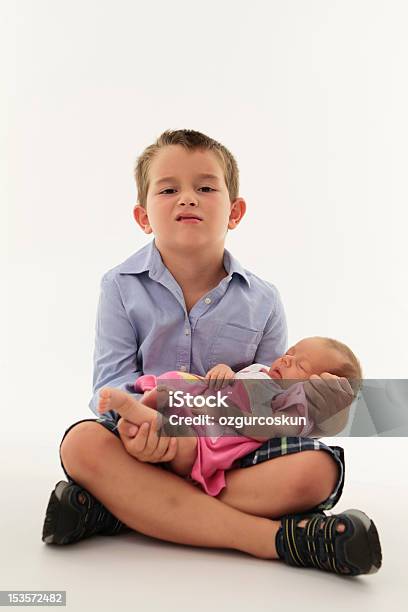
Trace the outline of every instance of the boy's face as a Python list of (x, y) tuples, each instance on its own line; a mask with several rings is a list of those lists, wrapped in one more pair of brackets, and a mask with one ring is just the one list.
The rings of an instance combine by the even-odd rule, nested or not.
[[(243, 198), (238, 198), (231, 204), (222, 168), (215, 154), (206, 150), (197, 150), (189, 151), (180, 145), (169, 145), (160, 150), (151, 163), (146, 208), (136, 204), (134, 211), (135, 219), (145, 233), (154, 233), (157, 247), (187, 253), (193, 249), (210, 249), (224, 244), (227, 231), (236, 227), (245, 213), (246, 206)], [(199, 175), (213, 175), (213, 178)]]
[(286, 354), (274, 361), (270, 367), (269, 374), (272, 378), (276, 379), (283, 388), (286, 388), (284, 380), (303, 380), (307, 379), (313, 374), (321, 375), (323, 372), (327, 372), (338, 369), (341, 365), (341, 358), (339, 354), (335, 349), (328, 347), (324, 341), (316, 338), (307, 338), (302, 340), (289, 349)]

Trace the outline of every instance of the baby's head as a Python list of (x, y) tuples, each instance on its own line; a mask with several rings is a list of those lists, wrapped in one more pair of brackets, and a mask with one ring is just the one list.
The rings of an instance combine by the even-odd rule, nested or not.
[[(324, 371), (356, 382), (354, 388), (358, 388), (362, 375), (361, 365), (351, 349), (344, 344), (334, 339), (323, 337), (311, 337), (303, 339), (290, 348), (284, 355), (273, 362), (269, 369), (269, 375), (273, 378), (280, 381), (280, 386), (287, 388), (293, 380), (307, 379), (313, 374), (321, 375)], [(288, 380), (288, 383), (282, 382)]]

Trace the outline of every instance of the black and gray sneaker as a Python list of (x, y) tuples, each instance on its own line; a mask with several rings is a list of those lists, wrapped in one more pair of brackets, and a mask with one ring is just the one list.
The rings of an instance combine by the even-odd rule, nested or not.
[(96, 534), (105, 535), (114, 535), (132, 530), (118, 519), (84, 488), (74, 482), (59, 481), (52, 492), (47, 507), (42, 536), (42, 541), (48, 544), (69, 544)]
[[(281, 519), (281, 525), (276, 536), (276, 546), (279, 557), (290, 565), (305, 567), (313, 567), (323, 570), (351, 576), (363, 574), (373, 574), (380, 569), (382, 561), (381, 547), (377, 530), (373, 522), (365, 513), (355, 509), (351, 509), (336, 515), (326, 516), (321, 513), (292, 515), (287, 515)], [(346, 528), (343, 532), (339, 532), (336, 527), (341, 524)], [(303, 528), (297, 525), (304, 519), (308, 520)]]

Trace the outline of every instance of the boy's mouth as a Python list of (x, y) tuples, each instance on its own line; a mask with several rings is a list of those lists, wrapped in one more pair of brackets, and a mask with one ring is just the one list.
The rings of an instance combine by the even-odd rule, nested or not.
[(184, 214), (181, 213), (176, 216), (176, 221), (180, 222), (189, 223), (198, 223), (202, 221), (202, 220), (203, 219), (196, 215)]
[(281, 379), (282, 379), (282, 376), (279, 370), (277, 369), (273, 369), (270, 374), (272, 378)]

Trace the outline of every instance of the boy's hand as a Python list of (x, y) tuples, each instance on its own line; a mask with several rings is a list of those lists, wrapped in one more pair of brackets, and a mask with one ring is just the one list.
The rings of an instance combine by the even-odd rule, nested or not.
[(228, 365), (222, 364), (218, 364), (208, 371), (205, 378), (208, 382), (208, 387), (217, 391), (218, 390), (232, 384), (234, 379), (235, 373)]
[[(121, 440), (129, 454), (140, 461), (152, 463), (172, 461), (177, 453), (177, 440), (175, 437), (159, 436), (157, 434), (160, 422), (159, 412), (152, 424), (144, 423), (139, 427), (137, 424), (132, 422), (132, 417), (131, 412), (126, 414), (126, 419), (122, 416), (118, 422), (118, 428)], [(144, 393), (141, 403), (157, 409), (157, 390)]]
[(121, 417), (118, 422), (118, 428), (121, 440), (128, 453), (139, 461), (153, 463), (172, 461), (177, 453), (177, 438), (173, 437), (157, 436), (158, 421), (157, 417), (152, 424), (144, 423), (139, 427)]
[(312, 418), (323, 436), (332, 436), (340, 432), (346, 426), (349, 415), (350, 406), (355, 396), (349, 382), (346, 378), (333, 375), (325, 372), (320, 375), (312, 375), (304, 384), (304, 389), (308, 404), (310, 418)]

